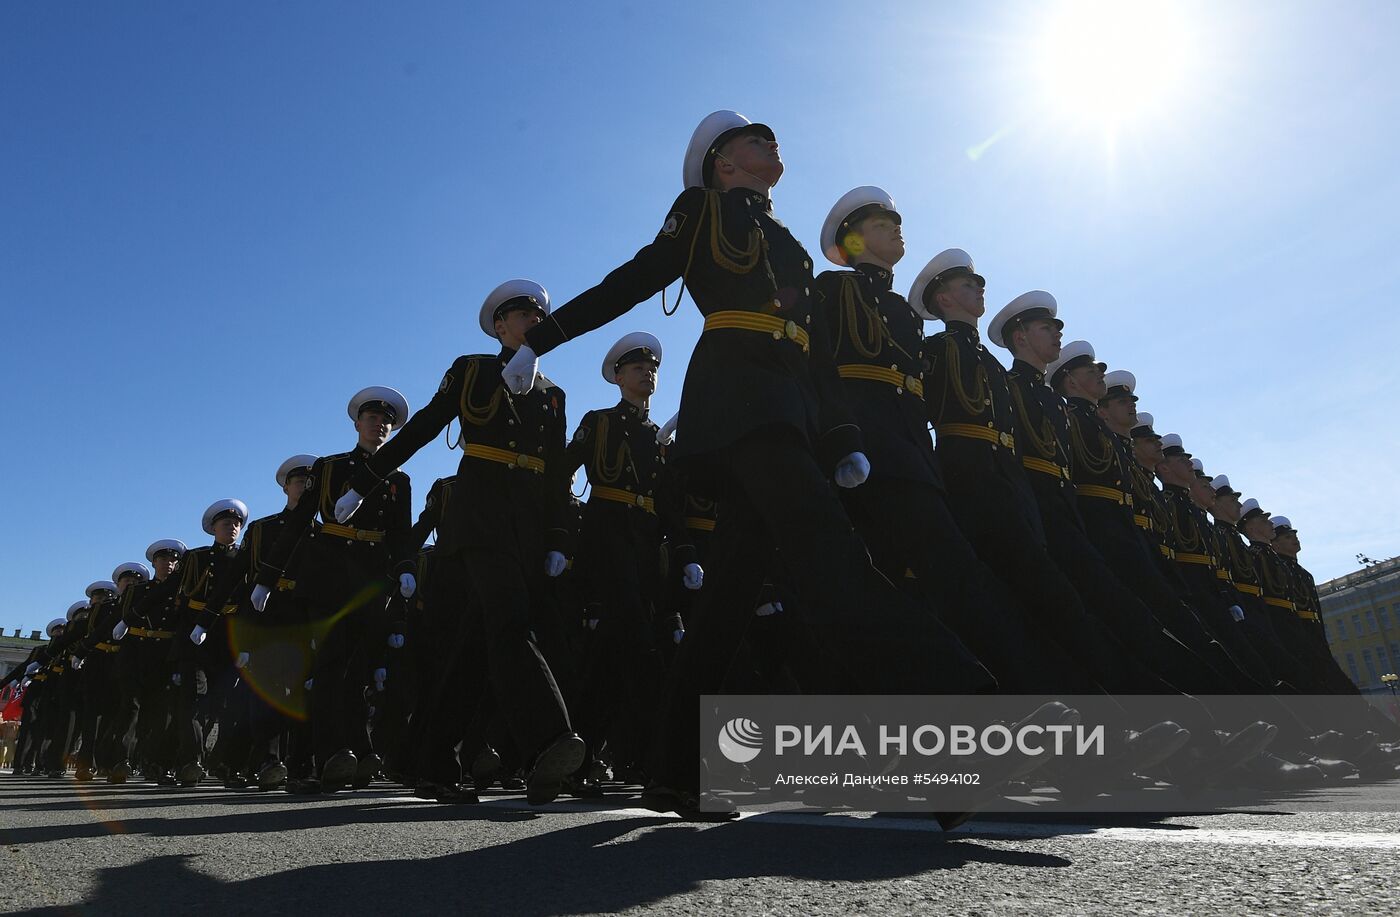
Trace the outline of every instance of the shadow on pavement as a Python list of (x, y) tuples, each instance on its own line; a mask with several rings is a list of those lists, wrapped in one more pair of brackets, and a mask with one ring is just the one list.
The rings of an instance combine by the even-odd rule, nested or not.
[[(224, 883), (199, 872), (197, 855), (156, 857), (128, 867), (104, 870), (83, 907), (102, 914), (150, 914), (153, 901), (185, 902), (202, 914), (245, 913), (366, 912), (379, 907), (393, 913), (426, 909), (544, 917), (646, 906), (695, 890), (704, 881), (778, 876), (813, 882), (840, 883), (892, 880), (976, 862), (1029, 867), (1067, 867), (1071, 861), (1058, 856), (999, 849), (967, 841), (944, 841), (938, 833), (820, 830), (805, 826), (741, 823), (704, 828), (659, 818), (629, 817), (568, 827), (485, 848), (426, 859), (386, 859), (295, 868), (264, 877)], [(68, 913), (72, 909), (54, 908), (34, 913)]]

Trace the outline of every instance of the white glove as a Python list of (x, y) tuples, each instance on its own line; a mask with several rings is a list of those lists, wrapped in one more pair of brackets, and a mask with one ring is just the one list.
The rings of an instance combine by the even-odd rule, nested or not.
[(679, 414), (677, 411), (657, 432), (656, 438), (658, 445), (668, 445), (673, 439), (677, 425)]
[(399, 578), (399, 589), (401, 596), (407, 599), (412, 597), (416, 590), (416, 580), (413, 574), (409, 573), (402, 573)]
[(200, 625), (196, 625), (191, 632), (189, 636), (190, 640), (197, 646), (202, 645), (205, 641), (207, 636), (204, 628)]
[(556, 577), (563, 573), (566, 567), (567, 561), (566, 557), (561, 553), (557, 551), (548, 551), (545, 557), (545, 572), (550, 577)]
[(308, 678), (304, 683), (304, 689), (309, 691), (312, 690), (313, 686), (314, 679)]
[(594, 618), (592, 619), (588, 619), (586, 623), (587, 628), (591, 631), (596, 630), (600, 619)]
[(37, 672), (40, 667), (40, 663), (36, 662), (32, 662), (26, 667), (25, 672), (26, 675), (32, 675)]
[(703, 586), (704, 572), (701, 566), (695, 563), (687, 563), (683, 569), (683, 583), (685, 587), (690, 590), (698, 590)]
[(405, 638), (403, 634), (390, 634), (387, 639), (387, 644), (390, 649), (401, 649), (405, 644)]
[(374, 670), (373, 675), (376, 691), (383, 692), (387, 678), (387, 670), (382, 667)]
[(248, 652), (244, 651), (238, 654), (235, 661), (235, 668), (240, 670), (246, 667), (250, 660), (250, 655)]
[(502, 371), (502, 381), (516, 395), (528, 393), (533, 387), (538, 368), (538, 357), (528, 345), (522, 345), (508, 362)]
[(334, 509), (335, 517), (338, 523), (342, 524), (353, 515), (363, 502), (363, 498), (355, 489), (350, 489), (337, 500)]
[(69, 667), (74, 670), (81, 670), (83, 662), (81, 658), (70, 655), (69, 660)]
[(1245, 611), (1238, 605), (1231, 605), (1229, 611), (1235, 622), (1242, 622), (1245, 618)]
[(264, 610), (270, 595), (270, 589), (266, 586), (259, 584), (254, 587), (250, 597), (250, 601), (254, 609), (260, 612)]
[(673, 631), (673, 639), (674, 643), (679, 644), (686, 633), (684, 629), (677, 629)]
[(171, 681), (172, 685), (177, 686), (181, 686), (182, 682), (182, 677), (180, 673), (174, 673), (171, 677)]
[(781, 603), (776, 601), (763, 604), (755, 610), (755, 616), (764, 617), (779, 613), (783, 610)]
[(870, 472), (870, 464), (864, 453), (854, 452), (842, 459), (836, 467), (834, 477), (837, 484), (845, 489), (853, 488), (863, 483), (867, 478)]
[(115, 641), (120, 641), (128, 632), (128, 625), (123, 621), (119, 621), (112, 631), (111, 638)]

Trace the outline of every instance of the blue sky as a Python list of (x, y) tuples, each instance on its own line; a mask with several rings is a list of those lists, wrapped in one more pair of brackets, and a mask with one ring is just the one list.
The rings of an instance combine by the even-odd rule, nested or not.
[[(0, 626), (37, 628), (157, 537), (203, 543), (198, 518), (210, 501), (236, 495), (260, 515), (281, 507), (272, 472), (288, 454), (341, 452), (354, 442), (344, 403), (364, 384), (394, 385), (419, 407), (456, 354), (494, 349), (477, 327), (477, 309), (489, 289), (510, 276), (535, 277), (562, 303), (651, 239), (680, 187), (680, 158), (695, 122), (715, 108), (734, 108), (776, 128), (787, 166), (775, 210), (815, 255), (820, 222), (834, 199), (856, 184), (884, 185), (903, 211), (908, 250), (901, 287), (941, 248), (966, 247), (989, 280), (988, 311), (1033, 287), (1057, 295), (1068, 338), (1089, 338), (1109, 364), (1136, 372), (1142, 407), (1239, 488), (1295, 520), (1318, 580), (1352, 570), (1354, 553), (1400, 553), (1400, 500), (1392, 483), (1400, 263), (1392, 253), (1400, 207), (1400, 77), (1388, 41), (1400, 28), (1400, 7), (1389, 4), (1182, 4), (1179, 23), (1190, 66), (1166, 98), (1124, 119), (1110, 140), (1101, 119), (1047, 95), (1035, 62), (1053, 4), (1009, 3), (767, 3), (700, 14), (694, 4), (180, 3), (3, 4), (0, 17), (0, 285), (10, 345), (0, 371), (13, 423), (0, 466), (10, 494), (0, 549), (12, 565)], [(547, 358), (542, 369), (567, 389), (573, 417), (617, 398), (596, 368), (609, 343), (628, 330), (652, 330), (668, 348), (654, 413), (669, 417), (699, 325), (691, 306), (666, 320), (657, 300)], [(457, 455), (439, 443), (409, 462), (418, 507), (432, 479), (455, 470)]]

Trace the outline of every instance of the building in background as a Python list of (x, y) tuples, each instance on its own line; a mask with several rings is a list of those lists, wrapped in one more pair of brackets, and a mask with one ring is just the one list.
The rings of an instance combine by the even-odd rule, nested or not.
[(15, 629), (12, 636), (0, 631), (0, 679), (6, 674), (17, 664), (27, 658), (32, 649), (44, 641), (43, 633), (39, 630), (31, 631), (28, 637), (21, 636), (21, 630)]
[(1400, 672), (1400, 557), (1377, 562), (1361, 559), (1367, 565), (1357, 571), (1318, 585), (1326, 634), (1333, 655), (1342, 669), (1365, 694), (1388, 692), (1388, 686), (1381, 681), (1383, 675)]

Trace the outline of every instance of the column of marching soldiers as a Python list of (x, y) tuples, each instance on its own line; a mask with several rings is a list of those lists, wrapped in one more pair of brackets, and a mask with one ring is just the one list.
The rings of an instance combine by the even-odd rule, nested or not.
[[(966, 251), (948, 248), (928, 262), (902, 297), (892, 275), (904, 252), (901, 217), (885, 190), (860, 186), (839, 199), (821, 228), (821, 252), (840, 268), (814, 276), (811, 257), (773, 213), (769, 192), (784, 169), (772, 129), (725, 110), (702, 120), (684, 156), (684, 186), (653, 241), (596, 286), (555, 310), (540, 283), (512, 279), (489, 293), (479, 317), (500, 351), (454, 359), (427, 405), (413, 414), (397, 390), (371, 385), (349, 400), (355, 447), (328, 456), (292, 455), (275, 470), (287, 507), (255, 521), (240, 500), (218, 500), (202, 514), (208, 546), (155, 540), (142, 563), (123, 563), (48, 627), (49, 640), (4, 680), (28, 682), (15, 773), (61, 775), (71, 760), (77, 779), (195, 786), (211, 771), (228, 786), (326, 793), (388, 777), (438, 800), (465, 802), (496, 782), (541, 804), (562, 793), (597, 797), (611, 784), (641, 784), (646, 806), (698, 818), (733, 814), (699, 798), (698, 697), (719, 692), (1250, 695), (1356, 695), (1328, 651), (1314, 579), (1297, 561), (1298, 531), (1193, 459), (1177, 434), (1159, 435), (1138, 402), (1132, 373), (1106, 370), (1087, 341), (1060, 342), (1064, 321), (1054, 297), (1040, 290), (1017, 295), (987, 323), (985, 338), (1012, 358), (1008, 370), (983, 342), (984, 282)], [(1183, 722), (1125, 724), (1122, 766), (1192, 784), (1238, 768), (1270, 787), (1396, 774), (1395, 728), (1358, 698), (1341, 721), (1311, 722), (1280, 705), (1277, 722), (1234, 722), (1205, 704)], [(621, 390), (617, 405), (589, 411), (567, 438), (564, 392), (538, 371), (539, 357), (621, 315), (680, 277), (704, 319), (675, 418), (659, 430), (647, 413), (662, 361), (662, 343), (647, 333), (626, 334), (605, 353), (601, 375)], [(459, 472), (434, 482), (415, 522), (403, 463), (458, 420)], [(1030, 716), (1059, 722), (1075, 712), (1050, 703)], [(583, 503), (570, 490), (580, 466), (592, 490)]]

